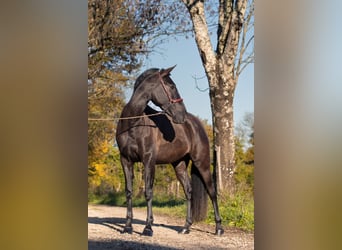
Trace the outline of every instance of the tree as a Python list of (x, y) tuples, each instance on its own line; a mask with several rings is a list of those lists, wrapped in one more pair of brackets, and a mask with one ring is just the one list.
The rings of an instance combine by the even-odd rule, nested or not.
[(201, 60), (209, 82), (209, 91), (213, 120), (214, 141), (216, 153), (216, 162), (215, 166), (216, 176), (223, 181), (219, 185), (219, 190), (231, 188), (234, 183), (233, 173), (235, 172), (235, 156), (233, 106), (234, 94), (240, 74), (247, 64), (251, 62), (253, 57), (253, 52), (246, 56), (247, 48), (252, 42), (254, 37), (252, 34), (247, 40), (247, 32), (253, 20), (254, 6), (254, 1), (240, 0), (230, 1), (224, 0), (220, 0), (218, 5), (214, 5), (218, 17), (217, 24), (217, 40), (216, 49), (214, 50), (212, 45), (206, 13), (205, 1), (193, 0), (182, 0), (186, 7), (190, 16), (192, 22), (194, 34)]
[(130, 27), (134, 27), (134, 21), (127, 18), (121, 18), (125, 15), (124, 2), (120, 0), (112, 1), (88, 0), (88, 118), (88, 167), (89, 183), (101, 185), (106, 160), (110, 152), (109, 147), (113, 144), (114, 132), (114, 124), (112, 120), (101, 120), (101, 118), (111, 118), (121, 109), (124, 103), (123, 87), (127, 82), (128, 78), (122, 74), (123, 68), (127, 71), (132, 69), (138, 66), (137, 60), (135, 54), (130, 52), (127, 48), (133, 46), (135, 39), (131, 32), (125, 33), (125, 30), (131, 30)]
[(112, 117), (118, 117), (124, 105), (124, 89), (130, 81), (128, 74), (135, 70), (139, 69), (141, 62), (140, 56), (143, 52), (145, 47), (141, 40), (141, 27), (137, 25), (138, 20), (135, 16), (136, 13), (140, 13), (142, 9), (136, 10), (127, 7), (129, 1), (119, 0), (88, 0), (88, 172), (91, 186), (101, 185), (108, 182), (108, 178), (110, 170), (114, 172), (121, 168), (119, 164), (113, 165), (110, 159), (113, 155), (113, 151), (115, 124)]
[(88, 57), (89, 63), (95, 65), (94, 69), (88, 71), (88, 78), (92, 78), (93, 74), (98, 74), (103, 68), (110, 68), (117, 72), (126, 72), (130, 73), (140, 66), (144, 56), (148, 55), (157, 46), (165, 41), (165, 38), (172, 34), (179, 33), (179, 27), (183, 24), (174, 25), (173, 20), (180, 17), (174, 17), (174, 13), (176, 12), (178, 5), (174, 3), (167, 3), (163, 4), (161, 0), (88, 0)]

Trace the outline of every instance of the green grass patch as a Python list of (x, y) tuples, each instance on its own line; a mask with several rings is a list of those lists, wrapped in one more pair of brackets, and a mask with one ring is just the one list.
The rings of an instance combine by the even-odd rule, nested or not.
[[(236, 227), (245, 230), (250, 231), (254, 231), (254, 199), (252, 194), (244, 192), (238, 191), (234, 194), (228, 195), (229, 194), (224, 194), (219, 197), (219, 207), (223, 225)], [(215, 223), (214, 216), (214, 212), (211, 205), (206, 222), (210, 223)]]
[[(117, 206), (126, 206), (126, 198), (124, 193), (109, 193), (102, 195), (88, 194), (88, 202), (91, 204), (103, 204)], [(184, 200), (179, 198), (175, 198), (164, 195), (155, 195), (152, 202), (153, 206), (153, 207), (162, 208), (167, 208), (180, 206), (184, 204)], [(145, 207), (146, 205), (146, 201), (144, 196), (136, 196), (138, 197), (133, 197), (132, 202), (134, 207)]]
[(88, 202), (91, 204), (103, 204), (115, 206), (125, 206), (126, 200), (125, 194), (123, 192), (121, 193), (110, 193), (101, 195), (89, 194), (88, 195)]
[[(235, 227), (249, 231), (254, 231), (254, 198), (252, 193), (242, 189), (238, 190), (233, 194), (222, 194), (218, 197), (220, 213), (222, 218), (222, 225), (227, 226)], [(185, 218), (186, 214), (186, 204), (184, 200), (179, 198), (178, 199), (164, 195), (155, 195), (153, 199), (153, 211), (157, 213), (179, 218)], [(126, 198), (124, 193), (110, 193), (102, 196), (88, 195), (88, 202), (94, 204), (104, 204), (116, 206), (126, 206)], [(133, 207), (146, 207), (146, 202), (144, 196), (140, 196), (138, 197), (133, 197)], [(214, 216), (214, 212), (209, 198), (209, 209), (207, 218), (205, 222), (209, 224), (215, 224)]]

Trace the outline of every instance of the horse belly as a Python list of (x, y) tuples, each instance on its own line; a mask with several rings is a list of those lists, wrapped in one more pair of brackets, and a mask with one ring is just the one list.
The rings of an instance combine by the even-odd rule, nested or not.
[(172, 163), (178, 161), (184, 157), (185, 155), (189, 153), (189, 148), (185, 145), (181, 143), (164, 143), (166, 144), (162, 144), (156, 149), (157, 151), (157, 156), (156, 163), (159, 164), (165, 164)]

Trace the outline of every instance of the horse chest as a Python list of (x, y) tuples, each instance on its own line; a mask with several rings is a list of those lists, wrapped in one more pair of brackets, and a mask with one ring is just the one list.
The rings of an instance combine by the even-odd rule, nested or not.
[(123, 136), (119, 138), (118, 143), (120, 150), (121, 154), (125, 156), (131, 160), (131, 161), (138, 162), (143, 160), (145, 155), (147, 151), (153, 150), (154, 145), (153, 140), (150, 134), (145, 131), (141, 131), (141, 129), (136, 128), (129, 131)]

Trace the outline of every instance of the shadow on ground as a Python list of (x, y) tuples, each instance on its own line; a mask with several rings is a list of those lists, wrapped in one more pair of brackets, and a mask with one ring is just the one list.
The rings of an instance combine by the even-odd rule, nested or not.
[[(126, 219), (124, 218), (118, 218), (114, 217), (106, 218), (92, 217), (88, 217), (88, 223), (95, 224), (99, 224), (110, 228), (120, 233), (122, 233)], [(153, 223), (153, 228), (158, 227), (162, 227), (170, 229), (175, 231), (178, 232), (182, 229), (182, 226), (167, 225), (163, 224), (159, 224)], [(146, 225), (145, 224), (147, 223), (145, 221), (137, 219), (133, 219), (133, 229), (134, 229), (134, 224)], [(143, 233), (141, 232), (136, 232), (138, 231), (133, 230), (133, 234), (134, 233), (141, 235)]]
[[(144, 249), (148, 250), (152, 249), (161, 250), (174, 250), (180, 248), (175, 248), (158, 245), (141, 242), (133, 241), (127, 241), (116, 239), (112, 239), (107, 241), (100, 241), (88, 240), (88, 249), (91, 250), (109, 249), (124, 250), (134, 250), (139, 249), (144, 250)], [(88, 223), (95, 224), (99, 224), (103, 226), (109, 227), (111, 229), (120, 233), (122, 233), (126, 219), (124, 218), (117, 218), (113, 217), (109, 218), (88, 217)], [(178, 231), (182, 228), (180, 226), (176, 226), (161, 224), (153, 224), (153, 227), (163, 227), (168, 228), (172, 230)], [(137, 219), (133, 219), (133, 227), (134, 229), (134, 224), (138, 224), (145, 225), (145, 221)], [(133, 232), (141, 236), (142, 232), (138, 232), (133, 229)]]
[(112, 249), (119, 250), (175, 250), (180, 248), (175, 248), (158, 245), (139, 242), (129, 242), (121, 240), (101, 241), (94, 241), (90, 240), (89, 242), (88, 240), (88, 250)]

